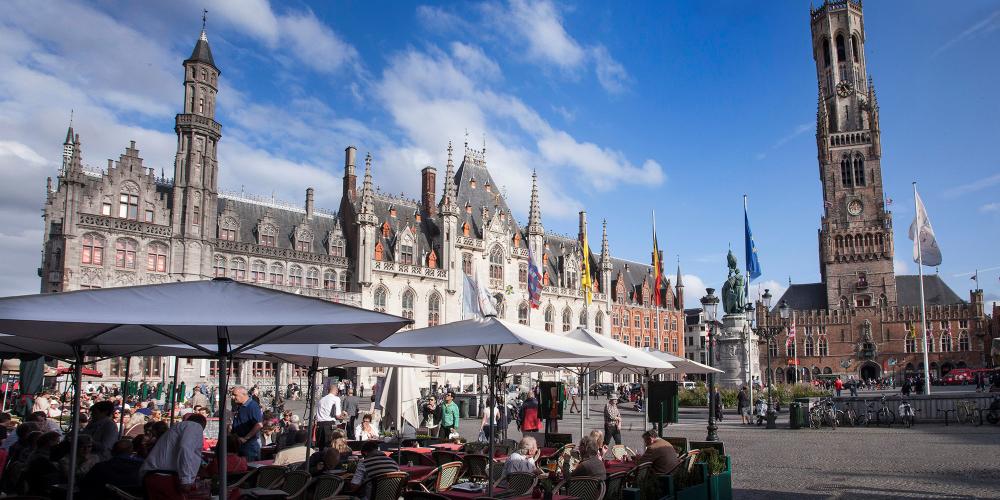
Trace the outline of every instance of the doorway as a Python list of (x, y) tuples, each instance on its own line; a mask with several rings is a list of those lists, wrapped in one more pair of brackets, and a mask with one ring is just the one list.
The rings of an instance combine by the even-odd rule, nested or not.
[(881, 373), (881, 369), (878, 364), (870, 361), (863, 363), (859, 369), (859, 375), (863, 381), (872, 380), (879, 380)]

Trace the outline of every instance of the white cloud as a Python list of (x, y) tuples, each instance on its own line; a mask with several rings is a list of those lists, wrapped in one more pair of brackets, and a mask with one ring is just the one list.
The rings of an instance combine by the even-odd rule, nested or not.
[(459, 66), (479, 78), (488, 79), (493, 79), (501, 77), (501, 72), (498, 64), (486, 55), (480, 47), (466, 44), (459, 42), (453, 42), (451, 45), (451, 52)]
[(944, 192), (944, 197), (949, 198), (955, 198), (967, 194), (989, 188), (1000, 184), (1000, 173), (993, 175), (964, 184), (947, 189)]
[(506, 32), (513, 38), (526, 44), (527, 56), (537, 61), (558, 66), (564, 69), (575, 69), (584, 62), (587, 53), (574, 38), (567, 33), (563, 25), (561, 16), (554, 3), (543, 0), (536, 1), (528, 0), (510, 0), (507, 10), (495, 19), (504, 26)]
[(700, 299), (706, 295), (706, 285), (699, 276), (691, 274), (683, 274), (684, 293), (684, 308), (701, 308)]
[(894, 258), (893, 263), (893, 267), (894, 271), (897, 275), (902, 274), (906, 274), (910, 273), (910, 264), (905, 260), (898, 258)]
[(983, 213), (995, 213), (1000, 212), (1000, 202), (992, 202), (983, 205), (979, 207), (979, 211)]
[(947, 50), (951, 47), (972, 38), (978, 37), (1000, 29), (1000, 10), (996, 10), (986, 17), (977, 21), (977, 22), (940, 46), (931, 53), (931, 59)]
[(603, 45), (598, 45), (591, 50), (595, 63), (595, 69), (599, 82), (604, 89), (610, 93), (618, 94), (624, 91), (627, 85), (629, 77), (627, 72), (624, 67), (612, 57)]
[(788, 289), (787, 282), (783, 283), (775, 280), (767, 280), (760, 282), (750, 284), (750, 299), (755, 301), (761, 298), (767, 289), (772, 296), (772, 307), (778, 304), (780, 299)]
[(215, 0), (208, 8), (213, 24), (218, 14), (222, 18), (223, 22), (258, 39), (271, 46), (277, 45), (279, 38), (279, 20), (272, 10), (268, 0)]
[(755, 159), (759, 161), (765, 159), (769, 152), (775, 151), (796, 138), (805, 133), (814, 130), (815, 124), (811, 122), (808, 122), (797, 125), (794, 129), (784, 136), (780, 138), (769, 148), (767, 152), (763, 152), (755, 154)]
[(288, 48), (299, 61), (320, 72), (331, 73), (341, 68), (341, 65), (357, 60), (357, 52), (355, 48), (340, 38), (334, 31), (317, 19), (312, 12), (290, 14), (279, 18), (279, 23), (283, 39), (287, 38), (289, 44)]

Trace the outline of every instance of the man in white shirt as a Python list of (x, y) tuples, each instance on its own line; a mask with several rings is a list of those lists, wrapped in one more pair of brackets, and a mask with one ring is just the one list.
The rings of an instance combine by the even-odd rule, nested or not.
[(500, 486), (506, 486), (506, 479), (510, 474), (519, 472), (538, 473), (539, 471), (536, 466), (536, 462), (540, 454), (537, 446), (537, 442), (534, 437), (527, 436), (522, 438), (519, 443), (518, 450), (511, 454), (504, 463), (504, 469), (501, 478)]
[(316, 435), (316, 445), (317, 449), (322, 450), (330, 445), (333, 429), (338, 423), (338, 419), (345, 419), (347, 415), (342, 409), (342, 404), (337, 384), (330, 383), (328, 389), (328, 393), (322, 398), (318, 402), (315, 415), (315, 420), (317, 424)]
[[(174, 425), (162, 436), (157, 440), (156, 444), (149, 453), (140, 469), (146, 492), (159, 492), (159, 495), (151, 495), (149, 499), (166, 498), (175, 498), (192, 490), (199, 470), (202, 464), (202, 451), (206, 418), (198, 414), (191, 414), (183, 421)], [(162, 472), (170, 475), (149, 474), (153, 472)]]

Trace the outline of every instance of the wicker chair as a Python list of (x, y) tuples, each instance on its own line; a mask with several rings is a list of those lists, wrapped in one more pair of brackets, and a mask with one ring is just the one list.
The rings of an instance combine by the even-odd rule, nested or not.
[(443, 492), (451, 488), (460, 478), (463, 465), (462, 462), (451, 462), (440, 466), (429, 478), (418, 484), (420, 489), (424, 491)]
[(596, 477), (582, 476), (580, 477), (573, 477), (557, 485), (556, 491), (564, 492), (566, 495), (578, 498), (580, 500), (602, 500), (606, 491), (606, 484)]
[(370, 486), (369, 500), (398, 500), (407, 482), (408, 474), (404, 472), (390, 472), (375, 476), (368, 480), (363, 487)]
[[(114, 485), (110, 484), (106, 484), (105, 487), (107, 490), (117, 498), (121, 500), (142, 500), (142, 496), (133, 495)], [(16, 498), (14, 497), (4, 497), (7, 498)], [(26, 497), (18, 497), (21, 498), (28, 498)]]
[(465, 456), (462, 460), (465, 466), (464, 476), (471, 481), (488, 480), (488, 472), (487, 472), (489, 461), (485, 455), (471, 454)]
[(288, 469), (284, 466), (269, 465), (261, 467), (246, 475), (238, 481), (228, 486), (230, 490), (238, 488), (244, 489), (257, 487), (264, 488), (274, 488), (280, 485)]
[(627, 486), (635, 487), (640, 484), (651, 471), (652, 462), (645, 462), (638, 465), (626, 474), (625, 481), (624, 481)]
[(400, 456), (400, 465), (411, 463), (415, 465), (421, 465), (432, 466), (439, 465), (434, 460), (422, 453), (412, 450), (402, 450)]
[(605, 500), (621, 500), (626, 477), (628, 473), (625, 471), (609, 474), (605, 481), (606, 488), (605, 491)]
[(489, 470), (489, 481), (496, 483), (502, 478), (504, 470), (504, 464), (495, 460), (490, 463)]
[[(534, 473), (517, 472), (508, 475), (497, 483), (506, 482), (503, 486), (504, 490), (501, 494), (494, 495), (500, 498), (515, 497), (529, 495), (538, 483), (538, 478)], [(498, 483), (495, 487), (501, 487)]]
[(463, 457), (457, 453), (445, 450), (434, 450), (431, 454), (433, 463), (427, 465), (439, 465), (437, 466), (456, 461), (462, 461)]
[(345, 484), (345, 480), (339, 476), (324, 474), (313, 479), (311, 483), (312, 490), (310, 500), (331, 500), (339, 494)]
[(309, 485), (311, 478), (309, 473), (301, 471), (290, 471), (284, 477), (280, 489), (288, 494), (287, 498), (290, 500), (296, 500), (303, 497)]
[(436, 493), (419, 490), (411, 490), (403, 492), (403, 500), (448, 500), (449, 497), (444, 496)]

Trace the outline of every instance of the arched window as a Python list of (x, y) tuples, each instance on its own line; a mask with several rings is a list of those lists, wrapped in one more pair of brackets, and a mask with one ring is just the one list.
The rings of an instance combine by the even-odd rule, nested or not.
[(916, 352), (916, 339), (912, 337), (908, 336), (905, 340), (904, 345), (904, 353), (912, 353)]
[(99, 265), (103, 265), (103, 254), (105, 243), (104, 238), (98, 234), (90, 233), (85, 235), (82, 240), (81, 260), (81, 264)]
[(634, 316), (634, 328), (636, 329), (640, 329), (641, 327), (641, 316), (639, 313), (635, 313)]
[(251, 280), (254, 282), (261, 283), (266, 282), (267, 278), (266, 274), (266, 265), (262, 260), (257, 260), (252, 263), (251, 268)]
[(376, 243), (374, 251), (374, 257), (376, 261), (382, 261), (384, 258), (384, 247), (380, 241)]
[(584, 309), (580, 311), (579, 320), (579, 326), (583, 328), (588, 328), (589, 326), (587, 311), (588, 310)]
[(562, 331), (565, 332), (569, 331), (571, 328), (571, 318), (572, 314), (570, 308), (565, 308), (562, 314)]
[(814, 343), (811, 337), (806, 337), (804, 343), (805, 352), (805, 356), (809, 357), (810, 356), (814, 356)]
[(521, 284), (527, 284), (528, 266), (526, 263), (520, 263), (518, 270), (518, 282)]
[(341, 257), (345, 255), (345, 245), (344, 240), (340, 239), (334, 239), (331, 244), (331, 255)]
[(529, 325), (529, 305), (525, 302), (521, 302), (518, 307), (518, 320), (519, 324), (524, 325)]
[(931, 332), (927, 332), (927, 352), (931, 353), (935, 352), (935, 341), (934, 336)]
[(768, 346), (769, 356), (773, 358), (777, 358), (778, 354), (777, 344), (773, 339), (769, 341)]
[(335, 271), (331, 270), (326, 270), (324, 273), (323, 284), (323, 288), (327, 290), (332, 290), (336, 289), (337, 279), (337, 275)]
[(241, 258), (233, 258), (230, 263), (230, 277), (235, 280), (240, 281), (244, 281), (246, 278), (246, 261)]
[(838, 34), (836, 38), (836, 42), (837, 58), (838, 62), (843, 62), (847, 60), (845, 42), (844, 38), (842, 34)]
[(866, 182), (864, 168), (864, 158), (860, 155), (856, 155), (854, 159), (854, 182), (856, 186), (865, 186)]
[(307, 271), (306, 280), (306, 286), (310, 288), (319, 288), (320, 283), (319, 280), (319, 270), (316, 268), (311, 268)]
[(214, 277), (226, 277), (226, 265), (227, 263), (225, 257), (221, 255), (215, 255), (213, 262), (213, 273)]
[(503, 252), (499, 245), (493, 247), (490, 254), (490, 280), (499, 280), (502, 284), (504, 277), (503, 261), (504, 257)]
[(545, 331), (550, 332), (554, 332), (554, 309), (551, 305), (546, 308), (544, 316), (545, 320)]
[(843, 187), (853, 187), (853, 183), (851, 167), (851, 163), (849, 158), (845, 156), (842, 158), (841, 165), (841, 171), (842, 183)]
[(289, 267), (288, 278), (288, 286), (298, 287), (302, 286), (303, 282), (303, 272), (301, 267), (297, 265), (293, 265)]
[(388, 292), (384, 286), (379, 286), (374, 293), (374, 310), (380, 312), (385, 312)]
[(797, 342), (793, 341), (791, 342), (786, 344), (786, 357), (790, 358), (794, 358), (796, 355), (796, 343)]
[(339, 273), (339, 281), (340, 285), (339, 290), (346, 292), (350, 291), (350, 270), (345, 270)]
[(853, 59), (855, 63), (860, 62), (860, 50), (857, 36), (852, 34), (851, 38)]
[(953, 339), (951, 333), (946, 333), (941, 335), (941, 347), (940, 352), (952, 352), (953, 343)]
[(401, 303), (402, 317), (413, 320), (414, 315), (413, 311), (414, 307), (414, 292), (408, 289), (403, 293)]
[(471, 276), (472, 274), (472, 253), (462, 253), (462, 269), (465, 274)]
[(428, 299), (428, 326), (437, 326), (440, 322), (440, 296), (437, 292), (433, 292)]
[(824, 38), (823, 43), (823, 55), (824, 67), (829, 67), (831, 63), (831, 51), (830, 42), (829, 38)]
[(604, 317), (603, 312), (599, 311), (595, 314), (594, 323), (594, 331), (599, 334), (603, 334), (603, 329)]
[(825, 335), (821, 335), (818, 340), (818, 346), (819, 356), (823, 357), (829, 355), (828, 348), (828, 343), (827, 339)]
[(270, 266), (270, 283), (276, 285), (280, 285), (284, 284), (284, 269), (282, 265), (278, 263), (275, 263)]
[(134, 270), (136, 267), (136, 258), (137, 244), (135, 240), (123, 238), (116, 240), (115, 247), (116, 252), (115, 267), (122, 269), (130, 269)]

